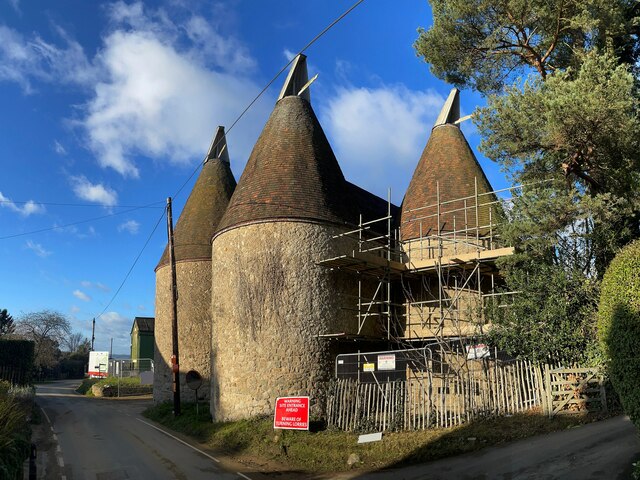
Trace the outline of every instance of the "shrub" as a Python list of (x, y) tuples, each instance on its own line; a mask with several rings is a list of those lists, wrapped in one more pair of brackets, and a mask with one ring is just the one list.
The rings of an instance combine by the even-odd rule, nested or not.
[(640, 241), (636, 241), (620, 251), (608, 267), (603, 279), (598, 314), (598, 339), (607, 361), (612, 382), (619, 396), (624, 409), (636, 426), (640, 426), (640, 384), (637, 380), (640, 376)]
[(5, 394), (0, 397), (0, 479), (15, 479), (22, 470), (22, 464), (29, 454), (30, 436), (30, 429), (27, 422), (28, 407), (12, 397), (11, 395)]

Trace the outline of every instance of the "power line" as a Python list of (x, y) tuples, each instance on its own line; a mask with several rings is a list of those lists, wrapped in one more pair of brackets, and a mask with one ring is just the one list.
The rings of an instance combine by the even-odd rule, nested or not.
[(123, 280), (114, 294), (108, 303), (104, 308), (100, 314), (94, 318), (100, 318), (107, 310), (113, 302), (123, 287), (130, 275), (141, 256), (144, 251), (149, 243), (157, 228), (166, 213), (166, 208), (162, 213), (151, 232), (143, 246), (134, 260)]
[[(349, 8), (326, 27), (310, 41), (285, 65), (276, 74), (255, 97), (240, 114), (226, 131), (228, 134), (256, 102), (269, 88), (275, 81), (293, 62), (295, 58), (311, 46), (365, 0), (358, 0)], [(106, 311), (113, 302), (124, 285), (145, 249), (163, 217), (166, 212), (166, 209), (159, 219), (154, 228), (126, 275), (124, 279), (105, 308), (96, 318), (100, 318)], [(194, 176), (205, 161), (203, 159), (198, 165), (177, 191), (173, 198), (175, 199)], [(216, 148), (221, 140), (211, 148)]]
[[(278, 71), (275, 75), (253, 99), (234, 121), (228, 129), (225, 130), (227, 135), (242, 118), (247, 112), (268, 89), (275, 81), (293, 62), (297, 56), (301, 54), (311, 46), (359, 5), (365, 1), (363, 0), (359, 0), (327, 26), (302, 48), (297, 54), (293, 56), (291, 60)], [(191, 174), (181, 186), (174, 195), (174, 199), (179, 196), (180, 193), (197, 172), (204, 162), (204, 160), (198, 164), (198, 165)], [(216, 144), (212, 146), (212, 150), (216, 148), (222, 139), (220, 139)]]
[(165, 202), (159, 201), (146, 205), (141, 206), (139, 205), (106, 205), (91, 203), (71, 203), (49, 202), (43, 202), (34, 200), (24, 201), (0, 200), (0, 204), (5, 204), (24, 205), (29, 204), (49, 206), (59, 206), (82, 207), (98, 207), (102, 208), (106, 207), (111, 208), (164, 208), (161, 206), (154, 206)]
[(3, 236), (0, 237), (0, 240), (8, 239), (40, 233), (48, 231), (64, 229), (65, 228), (78, 225), (116, 216), (121, 215), (145, 208), (148, 208), (160, 202), (153, 202), (155, 203), (144, 206), (137, 207), (122, 211), (104, 215), (83, 220), (62, 225), (56, 225), (52, 227), (44, 228), (22, 233), (15, 234)]

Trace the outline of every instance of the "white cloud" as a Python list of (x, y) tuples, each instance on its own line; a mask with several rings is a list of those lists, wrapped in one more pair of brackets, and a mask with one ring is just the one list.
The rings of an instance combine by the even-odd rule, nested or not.
[(140, 225), (138, 221), (132, 220), (128, 220), (117, 227), (119, 232), (126, 231), (131, 234), (137, 234), (139, 230)]
[(9, 3), (14, 10), (14, 11), (20, 15), (21, 15), (20, 5), (20, 0), (8, 0)]
[(186, 24), (185, 29), (189, 38), (193, 43), (193, 47), (189, 50), (189, 55), (205, 64), (210, 63), (219, 67), (223, 67), (226, 71), (240, 73), (252, 71), (256, 67), (256, 62), (243, 45), (232, 37), (224, 37), (215, 29), (213, 25), (204, 18), (200, 16), (192, 16)]
[(45, 209), (43, 205), (37, 203), (32, 200), (25, 202), (18, 202), (23, 206), (20, 206), (15, 202), (11, 200), (0, 192), (0, 207), (9, 209), (10, 210), (16, 212), (25, 217), (35, 214), (44, 213)]
[[(103, 167), (112, 168), (124, 176), (138, 177), (139, 171), (131, 157), (138, 154), (175, 164), (188, 164), (201, 159), (217, 125), (229, 125), (259, 91), (259, 87), (246, 76), (257, 64), (243, 45), (233, 37), (221, 35), (216, 27), (204, 17), (191, 14), (183, 24), (175, 23), (165, 11), (146, 9), (138, 2), (129, 5), (119, 1), (109, 10), (114, 29), (104, 40), (104, 47), (96, 60), (104, 74), (103, 80), (95, 85), (94, 94), (88, 105), (87, 114), (82, 123), (88, 135), (90, 147)], [(239, 130), (233, 131), (234, 141), (230, 142), (232, 158), (246, 158), (267, 112), (263, 102), (258, 102)]]
[(73, 225), (65, 226), (60, 225), (54, 222), (53, 227), (57, 233), (62, 234), (72, 235), (80, 239), (84, 239), (91, 238), (96, 236), (96, 229), (92, 226), (87, 227), (86, 230), (80, 230), (77, 226)]
[(80, 307), (76, 306), (77, 305), (72, 305), (70, 309), (70, 312), (73, 314), (79, 313), (81, 311)]
[(127, 324), (130, 328), (131, 318), (122, 315), (114, 311), (110, 312), (106, 312), (99, 317), (96, 318), (96, 323), (100, 322), (103, 326), (110, 327), (120, 327)]
[(41, 244), (28, 240), (25, 245), (27, 249), (31, 250), (38, 256), (42, 258), (45, 258), (52, 254), (52, 252), (45, 249)]
[(63, 156), (67, 154), (67, 152), (63, 145), (59, 142), (56, 140), (54, 140), (54, 143), (53, 147), (55, 152), (59, 155)]
[(417, 162), (430, 134), (431, 128), (444, 102), (444, 97), (433, 91), (422, 92), (410, 90), (401, 84), (374, 88), (341, 87), (321, 110), (323, 124), (330, 138), (337, 157), (344, 169), (347, 177), (364, 179), (362, 186), (383, 195), (389, 185), (397, 192), (402, 192), (406, 189), (409, 179), (400, 180)]
[(73, 293), (74, 297), (75, 297), (83, 301), (87, 302), (91, 301), (91, 297), (82, 291), (80, 290), (74, 290)]
[[(114, 338), (113, 346), (114, 352), (119, 352), (123, 353), (129, 351), (130, 343), (130, 333), (132, 325), (132, 318), (124, 316), (114, 311), (104, 313), (100, 316), (95, 318), (96, 322), (96, 349), (100, 349), (109, 350), (109, 339)], [(89, 332), (91, 330), (91, 320), (84, 323)]]
[(100, 282), (94, 282), (86, 280), (84, 280), (80, 282), (80, 283), (82, 287), (86, 288), (99, 290), (105, 292), (109, 292), (110, 288)]
[(114, 206), (117, 202), (117, 194), (114, 190), (99, 183), (95, 184), (91, 183), (85, 176), (72, 176), (70, 178), (73, 190), (77, 197), (84, 200), (101, 204), (105, 206)]
[[(87, 145), (103, 168), (111, 168), (126, 177), (139, 177), (139, 167), (133, 159), (140, 156), (174, 164), (192, 164), (202, 159), (217, 125), (230, 125), (261, 89), (247, 74), (255, 70), (256, 62), (244, 45), (231, 35), (221, 33), (221, 22), (216, 15), (217, 6), (211, 9), (209, 18), (193, 14), (188, 6), (179, 2), (168, 2), (165, 7), (154, 9), (146, 7), (141, 2), (127, 3), (119, 0), (106, 8), (110, 23), (97, 54), (89, 59), (81, 45), (61, 28), (56, 26), (54, 40), (45, 40), (37, 34), (24, 35), (12, 29), (0, 26), (0, 79), (19, 83), (25, 92), (34, 93), (38, 80), (79, 86), (89, 93), (89, 97), (72, 123), (84, 131)], [(232, 163), (242, 168), (270, 108), (263, 100), (257, 102), (234, 131), (230, 144)], [(61, 155), (66, 147), (57, 143), (53, 148)]]
[(76, 41), (69, 37), (63, 29), (54, 26), (62, 45), (57, 45), (46, 41), (36, 34), (26, 37), (20, 33), (8, 27), (0, 25), (0, 80), (10, 81), (18, 83), (26, 93), (34, 93), (33, 80), (87, 86), (94, 84), (98, 73), (88, 60), (81, 45)]
[[(186, 164), (202, 157), (213, 133), (215, 125), (230, 123), (258, 91), (258, 86), (241, 76), (207, 69), (188, 53), (181, 52), (151, 32), (129, 32), (117, 31), (107, 38), (100, 59), (106, 73), (106, 80), (96, 85), (94, 98), (89, 102), (87, 116), (83, 122), (89, 137), (90, 146), (102, 166), (112, 168), (124, 176), (138, 177), (139, 171), (131, 158), (135, 153), (162, 160), (168, 159), (173, 164)], [(257, 124), (253, 130), (257, 137)], [(247, 152), (239, 152), (242, 158)]]
[(296, 53), (286, 48), (283, 50), (283, 54), (287, 61), (291, 61), (296, 55)]

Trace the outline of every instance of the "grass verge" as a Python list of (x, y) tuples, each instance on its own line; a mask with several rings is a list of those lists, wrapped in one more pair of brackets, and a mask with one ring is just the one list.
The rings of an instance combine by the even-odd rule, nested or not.
[(182, 404), (182, 416), (174, 418), (171, 404), (162, 404), (150, 408), (145, 412), (145, 416), (175, 431), (185, 434), (217, 451), (230, 455), (277, 462), (281, 468), (310, 472), (334, 472), (348, 470), (347, 460), (351, 454), (356, 454), (360, 460), (352, 468), (372, 470), (429, 461), (469, 452), (531, 436), (571, 428), (604, 418), (594, 414), (558, 417), (550, 419), (535, 410), (511, 416), (479, 420), (462, 426), (445, 429), (433, 429), (411, 432), (396, 432), (383, 434), (383, 441), (357, 445), (358, 434), (327, 430), (314, 432), (273, 430), (272, 418), (257, 418), (234, 422), (212, 423), (207, 406), (200, 405), (200, 416), (196, 417), (194, 404)]
[(93, 396), (91, 389), (92, 386), (100, 381), (100, 379), (92, 378), (84, 378), (75, 391), (79, 394), (89, 396)]
[(115, 377), (108, 377), (101, 379), (84, 379), (76, 391), (81, 394), (87, 396), (94, 396), (92, 389), (94, 385), (101, 387), (102, 392), (102, 396), (111, 397), (118, 395), (118, 388), (121, 396), (142, 395), (147, 395), (152, 393), (152, 386), (148, 385), (141, 385), (139, 377), (125, 377), (121, 378)]

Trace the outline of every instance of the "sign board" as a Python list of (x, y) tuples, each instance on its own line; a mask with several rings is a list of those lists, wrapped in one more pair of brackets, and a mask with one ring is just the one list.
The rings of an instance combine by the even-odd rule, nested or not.
[(309, 430), (309, 396), (302, 396), (300, 397), (278, 397), (276, 400), (274, 420), (274, 428), (281, 429)]
[(373, 363), (364, 363), (363, 366), (363, 371), (366, 372), (374, 372), (375, 370), (375, 364)]
[(489, 346), (485, 344), (478, 344), (474, 345), (466, 345), (467, 357), (468, 360), (474, 360), (489, 357), (490, 353)]
[(198, 390), (203, 383), (203, 379), (200, 373), (194, 370), (191, 370), (186, 373), (185, 377), (185, 381), (188, 387), (193, 390)]
[(378, 370), (395, 370), (396, 366), (396, 358), (395, 354), (385, 354), (383, 355), (378, 355), (377, 364), (378, 362)]
[(358, 444), (367, 443), (377, 441), (381, 441), (382, 439), (382, 432), (376, 432), (378, 433), (364, 434), (359, 436), (358, 440)]
[(88, 377), (93, 378), (102, 378), (108, 376), (109, 352), (107, 351), (102, 352), (100, 351), (91, 351), (89, 354)]

